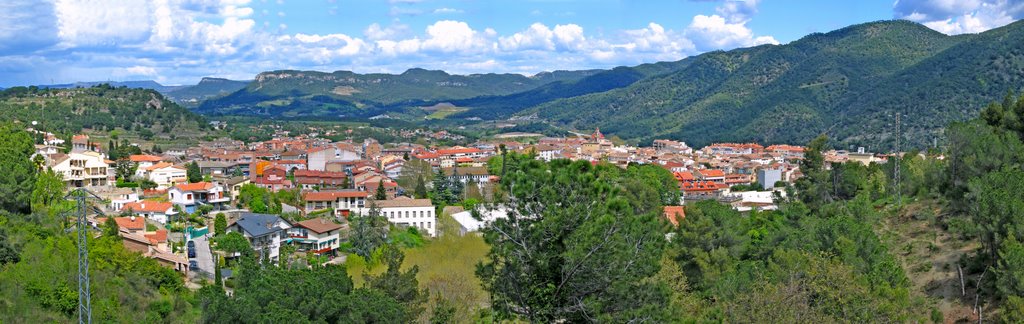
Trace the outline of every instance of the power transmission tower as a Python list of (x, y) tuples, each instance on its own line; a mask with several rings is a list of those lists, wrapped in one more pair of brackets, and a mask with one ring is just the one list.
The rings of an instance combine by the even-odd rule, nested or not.
[(894, 167), (894, 182), (897, 208), (900, 208), (902, 203), (901, 196), (901, 166), (900, 143), (900, 135), (901, 137), (900, 128), (900, 113), (897, 111), (895, 118), (895, 149), (894, 156), (895, 160)]
[[(87, 190), (79, 188), (70, 192), (65, 198), (76, 202), (76, 207), (74, 210), (77, 218), (78, 242), (78, 279), (79, 291), (78, 296), (79, 304), (78, 311), (80, 324), (91, 323), (91, 309), (90, 296), (88, 252), (88, 230), (87, 211), (89, 207), (86, 202), (87, 199), (93, 199), (102, 200), (97, 196)], [(102, 214), (97, 208), (96, 214)]]

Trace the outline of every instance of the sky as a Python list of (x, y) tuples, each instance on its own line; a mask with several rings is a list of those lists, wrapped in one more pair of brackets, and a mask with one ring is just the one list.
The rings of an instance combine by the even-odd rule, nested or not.
[(737, 0), (244, 0), (0, 0), (0, 87), (92, 81), (155, 80), (166, 85), (195, 84), (203, 77), (222, 77), (241, 80), (251, 79), (259, 72), (286, 69), (399, 73), (413, 67), (444, 70), (453, 73), (520, 73), (528, 75), (543, 71), (601, 68), (680, 59), (705, 52), (768, 44), (786, 44), (812, 32), (825, 32), (863, 22), (894, 19), (909, 19), (946, 34), (976, 33), (1008, 24), (1024, 16), (1024, 0)]

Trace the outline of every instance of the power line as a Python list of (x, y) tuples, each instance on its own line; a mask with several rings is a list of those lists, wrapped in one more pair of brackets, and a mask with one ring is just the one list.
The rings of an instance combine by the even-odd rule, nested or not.
[(900, 137), (901, 137), (900, 128), (901, 124), (900, 119), (900, 113), (897, 111), (895, 118), (895, 149), (894, 156), (895, 160), (894, 167), (894, 182), (897, 208), (900, 208), (902, 203), (901, 194), (901, 172)]
[[(65, 198), (76, 202), (76, 206), (75, 213), (77, 218), (78, 242), (78, 298), (79, 304), (78, 311), (80, 324), (91, 323), (91, 312), (88, 252), (88, 223), (86, 218), (88, 207), (86, 200), (92, 198), (92, 199), (101, 200), (98, 196), (87, 190), (79, 188), (70, 192)], [(98, 214), (103, 214), (97, 209), (93, 210)]]

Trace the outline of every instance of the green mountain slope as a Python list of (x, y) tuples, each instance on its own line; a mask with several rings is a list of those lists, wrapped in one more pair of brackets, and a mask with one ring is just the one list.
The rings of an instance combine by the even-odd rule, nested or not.
[[(994, 53), (991, 49), (957, 44), (980, 41), (986, 38), (968, 36), (950, 37), (914, 23), (903, 21), (888, 21), (857, 25), (824, 34), (812, 34), (789, 44), (778, 46), (769, 45), (732, 51), (707, 53), (693, 58), (693, 62), (679, 71), (643, 80), (625, 88), (544, 103), (519, 114), (525, 115), (536, 114), (540, 119), (578, 129), (587, 129), (599, 126), (603, 131), (645, 143), (655, 137), (677, 138), (699, 145), (717, 141), (804, 142), (825, 131), (851, 144), (871, 144), (883, 140), (886, 118), (857, 119), (863, 108), (850, 104), (868, 98), (894, 101), (907, 95), (893, 88), (892, 80), (901, 79), (913, 84), (933, 81), (937, 75), (924, 72), (933, 59), (949, 60), (952, 65), (966, 64), (950, 52), (979, 51), (987, 54), (972, 55), (971, 60)], [(920, 100), (932, 102), (920, 114), (937, 113), (951, 108), (934, 96), (922, 96)], [(955, 119), (950, 116), (932, 120), (921, 129), (936, 129)], [(972, 97), (964, 111), (975, 112), (989, 99)], [(907, 137), (923, 143), (920, 134), (907, 133)], [(1006, 88), (1002, 87), (995, 92), (1004, 93)], [(1018, 25), (1006, 29), (1020, 29)]]
[(163, 93), (170, 99), (181, 104), (192, 106), (198, 105), (202, 101), (208, 99), (227, 95), (244, 88), (248, 85), (249, 81), (243, 81), (231, 80), (220, 78), (208, 78), (204, 77), (197, 85), (181, 87)]
[(528, 91), (502, 96), (487, 96), (451, 101), (456, 106), (469, 108), (469, 110), (455, 115), (455, 117), (476, 117), (484, 119), (493, 119), (506, 118), (512, 114), (533, 106), (557, 99), (574, 97), (592, 93), (602, 92), (627, 86), (645, 78), (652, 76), (676, 71), (685, 67), (689, 64), (690, 60), (685, 59), (680, 61), (645, 64), (633, 67), (619, 67), (594, 73), (577, 80), (566, 80), (549, 83)]
[(86, 129), (101, 131), (109, 131), (117, 129), (144, 134), (146, 138), (155, 135), (175, 136), (179, 138), (200, 136), (208, 126), (203, 118), (165, 98), (155, 90), (126, 88), (115, 88), (105, 84), (89, 88), (57, 89), (41, 89), (33, 87), (15, 87), (0, 91), (0, 121), (18, 122), (26, 126), (33, 121), (38, 121), (40, 129), (58, 134), (68, 135), (81, 132)]
[(383, 74), (357, 74), (346, 70), (330, 73), (311, 71), (278, 71), (262, 73), (243, 89), (221, 98), (208, 100), (200, 105), (198, 111), (211, 114), (237, 114), (278, 115), (286, 117), (305, 116), (343, 116), (365, 114), (365, 109), (393, 105), (405, 102), (416, 102), (460, 99), (488, 95), (502, 95), (525, 91), (547, 83), (585, 76), (587, 72), (561, 72), (548, 74), (538, 78), (532, 78), (517, 74), (491, 74), (451, 75), (445, 72), (420, 69), (411, 69), (399, 75)]

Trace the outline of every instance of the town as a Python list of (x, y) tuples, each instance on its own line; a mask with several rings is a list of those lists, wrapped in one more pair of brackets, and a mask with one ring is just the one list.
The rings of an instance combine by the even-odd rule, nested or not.
[[(438, 218), (442, 213), (458, 222), (458, 236), (477, 231), (495, 219), (505, 215), (498, 206), (482, 213), (484, 219), (476, 219), (461, 208), (443, 208), (423, 190), (441, 183), (457, 194), (443, 205), (469, 200), (481, 204), (488, 201), (501, 172), (488, 167), (490, 161), (505, 152), (525, 154), (542, 161), (561, 159), (606, 163), (624, 168), (631, 164), (653, 164), (670, 171), (676, 181), (681, 199), (676, 206), (664, 206), (664, 219), (675, 226), (685, 215), (685, 204), (714, 199), (741, 211), (776, 209), (778, 200), (787, 194), (786, 187), (802, 176), (799, 165), (805, 151), (803, 146), (785, 145), (764, 146), (753, 143), (716, 143), (696, 150), (677, 140), (654, 140), (650, 147), (615, 145), (597, 129), (590, 134), (571, 137), (545, 137), (538, 134), (499, 136), (462, 146), (442, 147), (408, 143), (381, 143), (373, 139), (334, 142), (312, 135), (287, 136), (285, 132), (270, 140), (247, 143), (228, 139), (201, 142), (194, 146), (157, 153), (132, 145), (137, 154), (110, 156), (118, 153), (91, 141), (87, 134), (73, 136), (70, 144), (46, 132), (27, 129), (43, 138), (32, 158), (62, 177), (67, 189), (84, 188), (104, 198), (103, 214), (113, 216), (127, 247), (199, 280), (210, 277), (215, 270), (210, 240), (215, 217), (225, 217), (227, 232), (239, 232), (260, 255), (275, 263), (282, 257), (282, 250), (323, 257), (326, 262), (344, 262), (344, 247), (349, 238), (349, 217), (376, 212), (398, 228), (413, 228), (427, 238), (439, 236)], [(824, 155), (827, 162), (885, 163), (889, 155), (869, 153), (862, 148), (856, 151), (829, 150)], [(269, 194), (273, 199), (252, 202), (253, 190)], [(102, 226), (106, 216), (90, 215), (92, 226)], [(293, 197), (281, 202), (274, 194)], [(407, 138), (421, 133), (403, 132)], [(218, 251), (229, 258), (232, 251)]]

